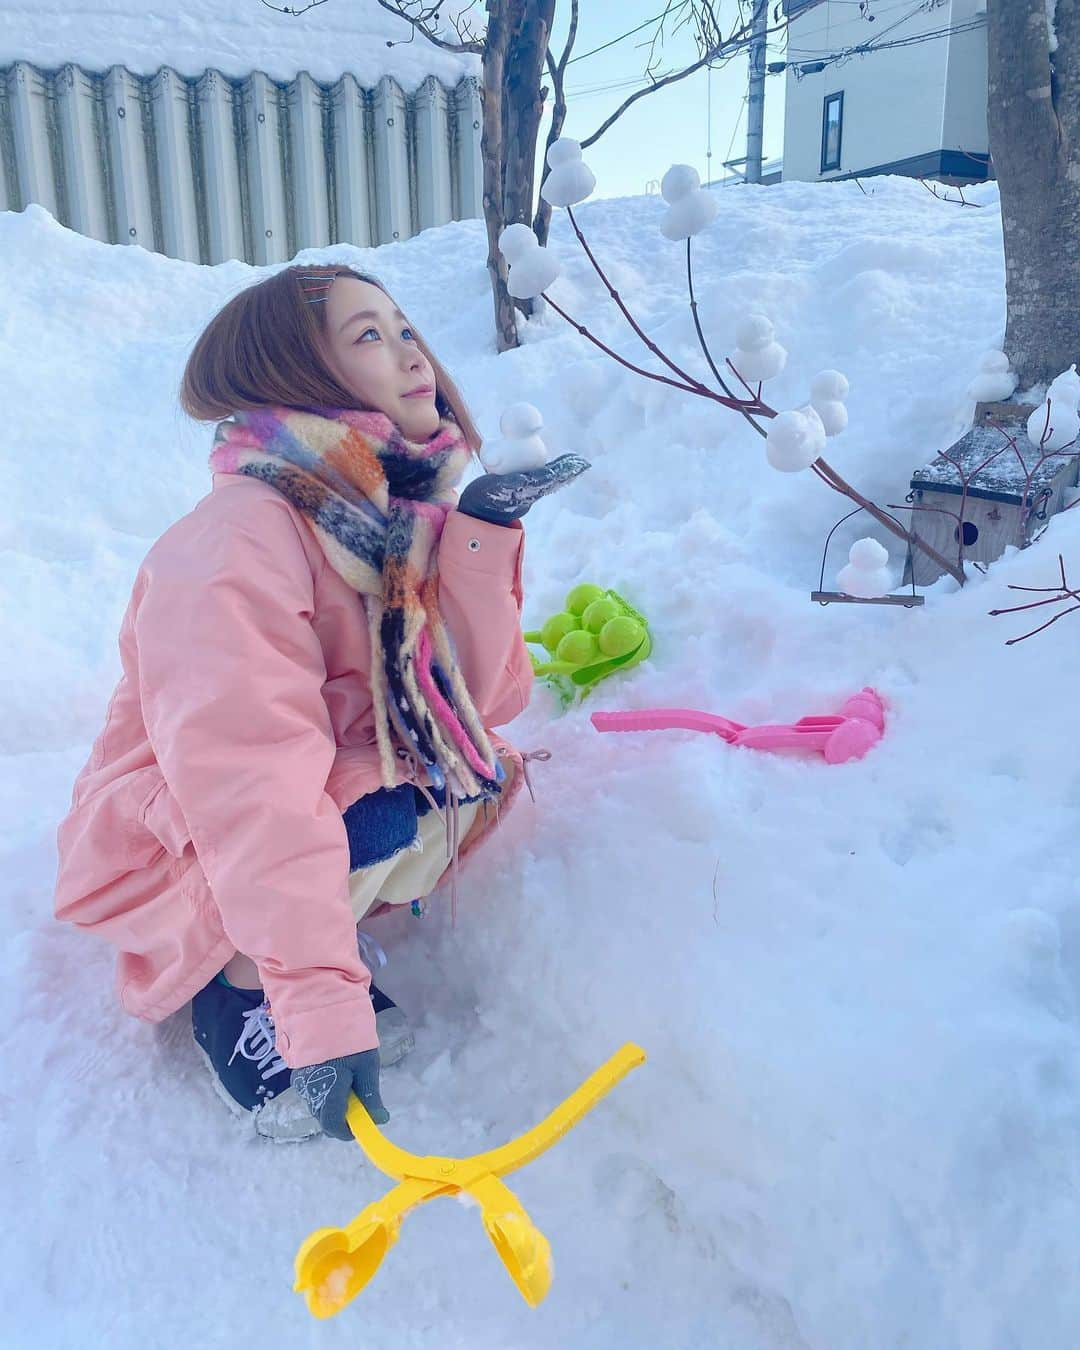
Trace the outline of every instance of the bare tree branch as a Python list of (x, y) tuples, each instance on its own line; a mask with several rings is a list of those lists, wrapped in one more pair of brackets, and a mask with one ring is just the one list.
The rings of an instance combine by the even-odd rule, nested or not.
[[(470, 23), (465, 17), (478, 1), (473, 0), (450, 22), (460, 41), (455, 43), (442, 39), (431, 26), (438, 23), (445, 0), (437, 0), (426, 8), (422, 0), (377, 0), (378, 5), (411, 25), (412, 31), (408, 39), (387, 40), (386, 46), (408, 45), (418, 33), (438, 48), (454, 53), (483, 55), (483, 37), (475, 37)], [(298, 18), (310, 10), (325, 4), (328, 0), (310, 0), (299, 6), (274, 4), (271, 0), (260, 0), (268, 9)]]
[[(425, 9), (422, 0), (378, 0), (379, 6), (408, 22), (416, 32), (440, 49), (459, 54), (467, 53), (483, 55), (483, 39), (474, 39), (453, 43), (441, 38), (430, 26), (432, 22), (438, 24), (441, 8), (446, 0), (436, 0), (435, 4)], [(452, 24), (460, 39), (462, 34), (455, 20)], [(408, 11), (419, 9), (417, 15)]]
[[(549, 45), (546, 55), (546, 64), (552, 80), (554, 99), (551, 123), (546, 141), (541, 173), (540, 191), (550, 171), (547, 161), (547, 152), (555, 141), (561, 136), (567, 113), (565, 90), (565, 71), (576, 39), (579, 16), (579, 0), (571, 0), (571, 16), (566, 44), (558, 63), (554, 59)], [(550, 204), (539, 194), (532, 229), (542, 247), (547, 242), (552, 211)]]
[[(591, 135), (580, 142), (583, 150), (596, 142), (635, 102), (691, 75), (705, 66), (743, 50), (748, 45), (752, 31), (752, 21), (747, 21), (741, 0), (739, 0), (740, 23), (727, 38), (706, 45), (706, 41), (719, 33), (718, 22), (712, 7), (706, 0), (683, 0), (683, 4), (692, 10), (699, 23), (699, 48), (706, 47), (703, 55), (695, 62), (661, 79), (654, 79), (649, 67), (645, 76), (653, 82), (629, 96), (609, 118)], [(786, 30), (786, 20), (766, 30), (766, 35)], [(670, 1), (661, 18), (661, 27), (673, 5)], [(808, 9), (815, 8), (825, 0), (816, 0)], [(650, 54), (650, 68), (654, 58)]]

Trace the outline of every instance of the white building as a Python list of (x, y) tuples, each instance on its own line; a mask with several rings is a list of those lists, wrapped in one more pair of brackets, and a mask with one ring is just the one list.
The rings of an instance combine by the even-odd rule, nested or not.
[(986, 0), (814, 0), (783, 0), (788, 23), (784, 141), (784, 179), (808, 181), (889, 173), (958, 181), (984, 180), (988, 173)]

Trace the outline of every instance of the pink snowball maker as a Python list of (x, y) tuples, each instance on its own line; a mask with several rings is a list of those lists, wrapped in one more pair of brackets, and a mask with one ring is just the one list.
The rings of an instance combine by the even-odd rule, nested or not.
[(874, 690), (865, 687), (861, 692), (846, 701), (838, 715), (805, 717), (792, 724), (769, 724), (750, 728), (719, 715), (688, 709), (659, 709), (618, 712), (596, 712), (590, 718), (599, 732), (621, 732), (681, 729), (716, 733), (729, 744), (764, 750), (792, 749), (821, 750), (827, 763), (836, 764), (863, 757), (885, 732), (885, 716), (882, 700)]

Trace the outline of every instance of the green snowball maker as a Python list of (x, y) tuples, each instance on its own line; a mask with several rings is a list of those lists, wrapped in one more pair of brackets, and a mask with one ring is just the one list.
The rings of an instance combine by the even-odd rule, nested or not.
[(566, 703), (584, 695), (600, 681), (610, 675), (638, 664), (651, 653), (651, 640), (645, 618), (615, 592), (584, 582), (576, 587), (567, 596), (564, 610), (550, 617), (540, 629), (523, 633), (526, 642), (542, 645), (551, 659), (545, 661), (532, 654), (535, 675), (548, 678)]

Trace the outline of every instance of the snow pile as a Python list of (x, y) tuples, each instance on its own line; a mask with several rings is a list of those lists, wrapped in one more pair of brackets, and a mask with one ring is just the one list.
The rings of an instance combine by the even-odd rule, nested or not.
[[(535, 770), (539, 802), (514, 811), (480, 867), (468, 867), (458, 928), (441, 906), (371, 925), (392, 958), (382, 981), (415, 1020), (417, 1051), (383, 1081), (392, 1137), (415, 1150), (470, 1154), (535, 1122), (626, 1039), (651, 1057), (561, 1144), (511, 1180), (552, 1245), (556, 1274), (549, 1300), (530, 1312), (494, 1260), (473, 1213), (435, 1203), (409, 1218), (377, 1279), (338, 1320), (315, 1327), (290, 1289), (293, 1252), (313, 1227), (344, 1222), (386, 1187), (355, 1151), (332, 1142), (277, 1149), (247, 1141), (211, 1090), (181, 1014), (156, 1031), (119, 1013), (104, 947), (50, 921), (54, 831), (117, 674), (116, 629), (136, 566), (154, 537), (206, 490), (210, 430), (185, 423), (174, 400), (183, 359), (206, 319), (256, 272), (238, 263), (208, 269), (77, 237), (37, 210), (0, 217), (6, 463), (0, 580), (3, 926), (8, 1305), (4, 1322), (13, 1344), (183, 1350), (195, 1345), (459, 1347), (481, 1350), (737, 1347), (741, 1350), (1070, 1350), (1080, 1314), (1075, 1268), (1080, 1217), (1080, 923), (1074, 842), (1080, 825), (1080, 768), (1070, 740), (1080, 618), (1008, 650), (1025, 617), (988, 619), (1017, 585), (1051, 585), (1058, 551), (1080, 560), (1080, 514), (1055, 518), (1043, 543), (957, 588), (945, 578), (920, 610), (811, 604), (827, 530), (851, 507), (811, 475), (775, 474), (743, 418), (618, 367), (548, 310), (514, 353), (494, 355), (482, 222), (462, 222), (374, 252), (339, 247), (316, 254), (376, 270), (452, 371), (488, 436), (521, 399), (539, 408), (549, 453), (581, 452), (595, 468), (529, 516), (526, 621), (539, 623), (581, 581), (614, 588), (651, 621), (652, 658), (563, 717), (543, 685), (511, 735), (554, 756)], [(873, 198), (853, 184), (794, 184), (725, 194), (721, 217), (694, 240), (695, 286), (717, 359), (739, 315), (767, 312), (791, 357), (771, 387), (778, 407), (799, 406), (818, 371), (843, 370), (850, 425), (828, 448), (835, 469), (881, 503), (902, 502), (911, 469), (963, 432), (973, 409), (964, 390), (1004, 328), (1000, 224), (992, 185), (971, 190), (987, 210), (958, 212), (905, 180), (878, 180)], [(734, 749), (706, 734), (596, 735), (589, 710), (689, 705), (753, 723), (831, 712), (866, 684), (888, 701), (886, 737), (858, 764)], [(581, 225), (654, 342), (706, 379), (685, 295), (685, 246), (658, 244), (655, 200), (584, 205)], [(550, 244), (563, 266), (552, 297), (628, 358), (649, 363), (558, 215)], [(858, 516), (834, 536), (831, 577), (855, 541), (878, 531)]]
[[(479, 57), (447, 52), (412, 34), (411, 26), (370, 0), (333, 0), (306, 8), (303, 0), (292, 6), (303, 14), (284, 13), (286, 0), (271, 5), (259, 0), (184, 0), (183, 4), (148, 8), (142, 0), (49, 0), (19, 1), (5, 4), (0, 32), (0, 66), (20, 59), (50, 70), (72, 61), (91, 71), (122, 65), (137, 75), (151, 75), (165, 65), (190, 78), (212, 67), (231, 77), (243, 77), (258, 69), (278, 81), (289, 81), (302, 70), (327, 83), (349, 71), (365, 87), (374, 86), (384, 73), (394, 77), (407, 92), (416, 89), (429, 74), (452, 86), (465, 75), (480, 73)], [(448, 41), (458, 40), (448, 25), (451, 15), (466, 8), (462, 2), (440, 7)]]

